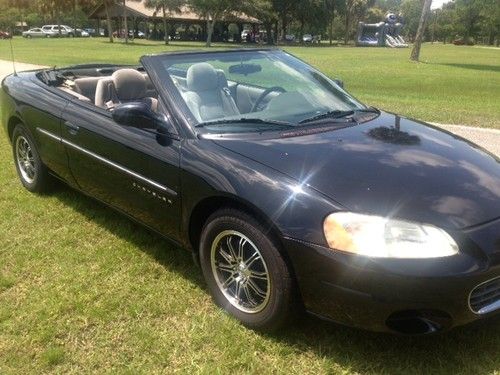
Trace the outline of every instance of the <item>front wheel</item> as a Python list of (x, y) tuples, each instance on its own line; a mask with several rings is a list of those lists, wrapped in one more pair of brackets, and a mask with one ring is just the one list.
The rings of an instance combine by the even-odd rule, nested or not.
[(35, 144), (34, 140), (29, 131), (23, 124), (19, 124), (14, 128), (13, 135), (13, 154), (17, 173), (21, 182), (26, 189), (32, 192), (41, 193), (47, 191), (51, 185), (51, 178), (45, 165), (43, 164)]
[(234, 209), (226, 209), (217, 212), (210, 217), (202, 232), (200, 244), (200, 261), (205, 279), (214, 301), (229, 313), (250, 328), (266, 331), (271, 331), (280, 327), (292, 318), (295, 312), (295, 296), (293, 279), (276, 243), (261, 224), (248, 214)]

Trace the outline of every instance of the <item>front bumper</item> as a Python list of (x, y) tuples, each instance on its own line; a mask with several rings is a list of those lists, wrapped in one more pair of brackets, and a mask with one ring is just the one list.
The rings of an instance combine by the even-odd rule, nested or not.
[(430, 259), (378, 259), (348, 254), (289, 238), (285, 239), (285, 246), (292, 261), (306, 310), (340, 323), (376, 331), (415, 334), (431, 333), (495, 315), (500, 309), (494, 310), (484, 314), (478, 314), (472, 311), (469, 305), (470, 294), (473, 289), (486, 281), (500, 277), (500, 219), (488, 224), (459, 233), (454, 233), (461, 250), (460, 254), (451, 257)]

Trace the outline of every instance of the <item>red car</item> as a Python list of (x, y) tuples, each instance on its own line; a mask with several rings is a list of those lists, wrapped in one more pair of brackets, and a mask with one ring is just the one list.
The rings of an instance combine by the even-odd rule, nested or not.
[(12, 36), (9, 32), (1, 31), (0, 32), (0, 39), (11, 39), (12, 37)]

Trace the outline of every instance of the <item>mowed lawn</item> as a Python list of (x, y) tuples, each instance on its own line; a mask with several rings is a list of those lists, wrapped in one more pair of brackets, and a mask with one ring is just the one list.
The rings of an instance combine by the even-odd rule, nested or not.
[[(409, 61), (410, 49), (334, 47), (284, 47), (290, 52), (310, 63), (331, 77), (343, 79), (347, 90), (368, 104), (415, 118), (437, 122), (500, 128), (500, 48), (445, 45), (437, 44), (424, 44), (421, 55), (423, 63), (416, 64)], [(31, 39), (14, 38), (13, 45), (16, 60), (27, 63), (62, 66), (90, 62), (137, 63), (141, 55), (166, 51), (204, 48), (202, 43), (188, 42), (175, 42), (166, 47), (163, 43), (138, 40), (128, 45), (120, 42), (109, 45), (106, 38), (82, 39)], [(9, 41), (0, 41), (0, 59), (11, 59)], [(242, 45), (214, 44), (215, 48), (234, 48)]]
[[(410, 338), (370, 333), (304, 317), (295, 325), (275, 334), (259, 334), (244, 328), (212, 304), (200, 273), (188, 252), (174, 247), (166, 241), (96, 202), (64, 186), (58, 186), (53, 193), (43, 196), (32, 195), (22, 188), (16, 177), (10, 147), (4, 133), (0, 130), (0, 374), (81, 373), (116, 374), (188, 373), (225, 374), (243, 373), (344, 374), (500, 374), (500, 318), (456, 329), (443, 335)], [(341, 76), (354, 94), (375, 105), (435, 121), (479, 124), (481, 119), (500, 126), (498, 102), (498, 50), (425, 45), (422, 56), (433, 63), (415, 65), (406, 62), (407, 50), (336, 48), (289, 48), (292, 52), (319, 67), (333, 77)], [(93, 61), (135, 62), (141, 54), (163, 51), (165, 46), (148, 43), (130, 46), (105, 44), (100, 40), (15, 40), (14, 44), (18, 61), (42, 64), (68, 64)], [(453, 85), (455, 97), (467, 97), (462, 104), (472, 111), (451, 112), (447, 106), (456, 105), (454, 98), (440, 99), (440, 107), (431, 100), (440, 96), (435, 91), (446, 92), (442, 79)], [(0, 40), (0, 58), (7, 58), (7, 44)], [(168, 49), (194, 47), (189, 44), (172, 46)], [(418, 97), (421, 105), (409, 106), (410, 102)], [(488, 68), (483, 70), (470, 68), (471, 64)], [(463, 64), (469, 67), (438, 65), (445, 64)], [(489, 99), (479, 92), (488, 92)]]

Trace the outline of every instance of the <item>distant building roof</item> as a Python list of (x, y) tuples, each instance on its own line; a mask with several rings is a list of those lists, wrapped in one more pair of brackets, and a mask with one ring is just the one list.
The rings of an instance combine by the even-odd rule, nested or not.
[[(152, 19), (160, 19), (163, 15), (160, 13), (156, 13), (154, 8), (149, 8), (145, 6), (145, 1), (130, 0), (126, 0), (125, 3), (129, 17), (134, 17)], [(180, 12), (170, 12), (169, 19), (176, 21), (201, 21), (204, 19), (187, 6), (182, 6)], [(224, 21), (229, 21), (255, 23), (261, 23), (257, 19), (242, 13), (233, 13), (224, 17)], [(123, 17), (123, 5), (115, 3), (109, 7), (110, 18), (114, 18)], [(89, 14), (89, 18), (97, 19), (98, 18), (106, 18), (104, 3), (101, 3), (94, 11)]]

